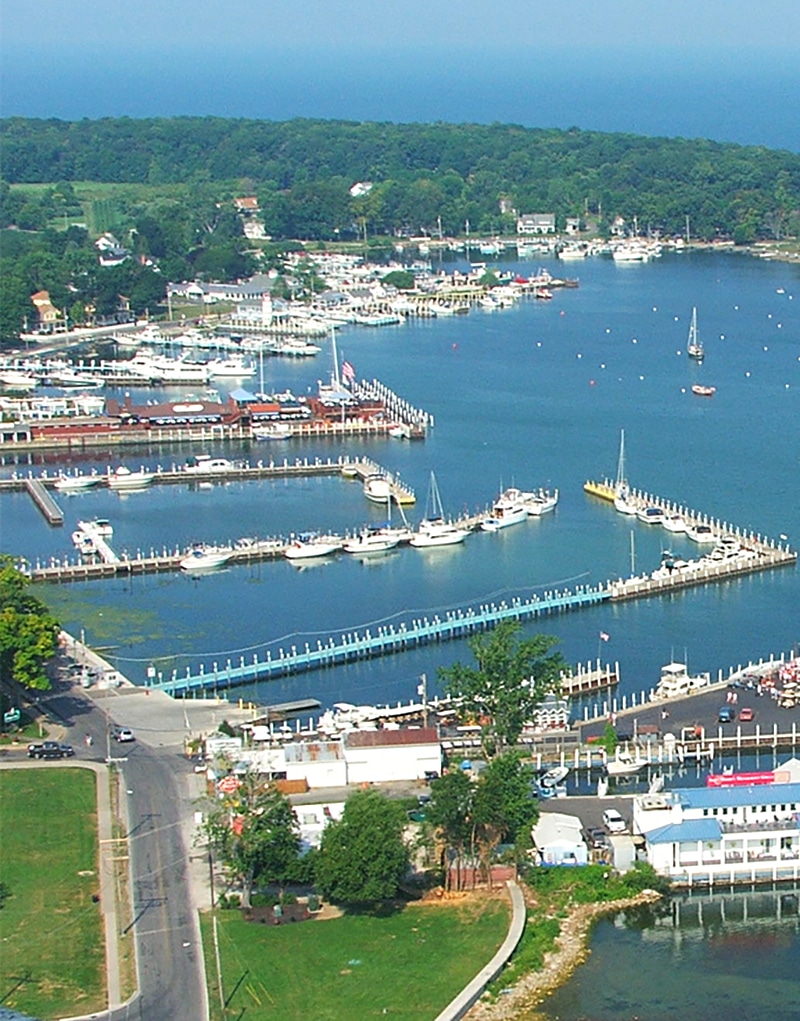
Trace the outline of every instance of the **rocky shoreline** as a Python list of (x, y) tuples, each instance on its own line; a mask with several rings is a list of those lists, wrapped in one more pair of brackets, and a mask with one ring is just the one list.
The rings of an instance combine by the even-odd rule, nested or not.
[(581, 905), (574, 907), (562, 924), (556, 950), (546, 955), (543, 969), (525, 975), (500, 998), (492, 1002), (482, 999), (465, 1015), (471, 1021), (545, 1021), (545, 1017), (537, 1012), (536, 1008), (546, 996), (567, 981), (575, 970), (589, 956), (588, 942), (592, 927), (598, 918), (628, 908), (661, 900), (661, 895), (651, 890), (646, 890), (637, 896), (608, 902)]

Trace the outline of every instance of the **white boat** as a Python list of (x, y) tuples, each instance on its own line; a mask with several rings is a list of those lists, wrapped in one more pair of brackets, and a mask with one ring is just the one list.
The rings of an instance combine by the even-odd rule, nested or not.
[(618, 512), (629, 515), (634, 515), (638, 513), (638, 506), (631, 500), (629, 488), (625, 473), (625, 449), (624, 445), (625, 433), (621, 430), (617, 475), (614, 490), (614, 507)]
[(673, 513), (665, 516), (662, 522), (663, 527), (667, 530), (674, 533), (681, 533), (686, 531), (686, 522), (683, 516), (678, 513)]
[(552, 788), (562, 783), (566, 778), (569, 773), (569, 767), (565, 766), (557, 766), (546, 771), (539, 779), (540, 786), (547, 788)]
[(628, 753), (618, 751), (615, 758), (608, 760), (606, 764), (606, 771), (610, 777), (625, 777), (632, 776), (639, 772), (648, 763), (643, 760), (635, 759)]
[(80, 371), (71, 366), (66, 366), (50, 374), (49, 381), (52, 386), (64, 389), (95, 389), (103, 386), (103, 379), (96, 375)]
[(140, 489), (149, 486), (155, 477), (153, 473), (146, 471), (143, 467), (134, 472), (122, 464), (113, 471), (109, 471), (106, 477), (108, 488), (115, 490), (121, 490)]
[(526, 520), (528, 516), (528, 511), (523, 499), (523, 495), (519, 489), (513, 487), (503, 491), (493, 505), (490, 515), (482, 521), (480, 526), (482, 530), (494, 532)]
[(291, 424), (279, 421), (265, 424), (255, 425), (251, 426), (251, 434), (254, 439), (260, 441), (272, 441), (283, 440), (291, 438), (293, 434)]
[(62, 492), (77, 492), (84, 491), (96, 485), (100, 478), (98, 475), (65, 475), (61, 474), (55, 483), (55, 489)]
[(687, 671), (687, 664), (678, 662), (671, 662), (662, 668), (659, 682), (653, 695), (654, 699), (665, 699), (683, 696), (691, 692), (707, 687), (710, 683), (710, 674), (706, 672), (698, 675), (690, 676)]
[(12, 390), (30, 390), (35, 389), (38, 384), (38, 379), (34, 376), (26, 372), (12, 369), (5, 369), (0, 372), (0, 385)]
[[(696, 307), (693, 306), (687, 346), (687, 353), (688, 357), (700, 362), (704, 361), (704, 348), (697, 331), (697, 316)], [(697, 392), (693, 386), (693, 392)]]
[(211, 474), (223, 474), (234, 470), (236, 466), (233, 462), (225, 458), (217, 457), (213, 457), (210, 455), (198, 455), (188, 459), (183, 469), (186, 473), (206, 475)]
[(550, 491), (541, 489), (537, 492), (531, 493), (523, 493), (523, 503), (529, 516), (540, 516), (554, 510), (558, 502), (559, 496), (559, 490)]
[(372, 474), (367, 476), (364, 481), (363, 488), (364, 495), (371, 501), (385, 504), (392, 496), (392, 482), (390, 478), (385, 475), (379, 474)]
[(687, 524), (685, 531), (688, 538), (698, 543), (717, 543), (719, 536), (710, 525), (703, 523)]
[(380, 529), (366, 529), (353, 539), (345, 541), (342, 549), (348, 553), (366, 555), (388, 552), (396, 547), (400, 540), (395, 536), (383, 533)]
[(434, 473), (431, 471), (431, 475), (426, 516), (420, 523), (417, 531), (410, 540), (410, 544), (416, 548), (427, 548), (453, 545), (463, 542), (469, 534), (468, 530), (458, 527), (444, 519), (441, 501)]
[(207, 367), (212, 377), (244, 379), (252, 377), (256, 371), (255, 366), (241, 355), (235, 354), (226, 359), (215, 359), (207, 363)]
[(322, 557), (328, 556), (342, 548), (343, 542), (340, 536), (326, 535), (322, 536), (314, 532), (304, 532), (294, 537), (284, 550), (284, 555), (291, 560), (298, 560)]
[(663, 508), (653, 505), (647, 505), (637, 511), (637, 516), (640, 521), (647, 524), (662, 524), (664, 520), (665, 516)]
[(187, 556), (180, 561), (180, 569), (187, 571), (201, 571), (214, 569), (225, 565), (233, 555), (234, 550), (230, 547), (207, 546), (199, 544), (193, 547)]
[(107, 519), (95, 519), (90, 521), (78, 521), (78, 528), (84, 532), (91, 535), (98, 535), (104, 537), (109, 537), (113, 535), (113, 527)]

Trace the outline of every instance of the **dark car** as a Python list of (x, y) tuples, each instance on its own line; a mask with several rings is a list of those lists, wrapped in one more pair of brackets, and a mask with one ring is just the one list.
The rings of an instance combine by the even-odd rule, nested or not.
[(586, 840), (590, 848), (597, 849), (606, 847), (608, 842), (606, 831), (601, 827), (591, 827), (586, 832)]
[(736, 717), (736, 710), (732, 706), (724, 705), (718, 711), (718, 723), (729, 723), (734, 721)]
[(28, 757), (43, 759), (58, 759), (75, 756), (74, 750), (72, 746), (68, 744), (51, 741), (44, 741), (30, 744), (27, 751)]

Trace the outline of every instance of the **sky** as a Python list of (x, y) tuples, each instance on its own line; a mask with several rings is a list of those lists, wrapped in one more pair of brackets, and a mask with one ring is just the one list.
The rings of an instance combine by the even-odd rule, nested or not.
[(432, 0), (294, 0), (0, 0), (0, 114), (45, 117), (216, 115), (283, 119), (294, 116), (389, 120), (512, 121), (532, 126), (578, 127), (729, 140), (800, 149), (800, 0), (577, 0), (547, 6), (528, 0), (436, 2)]

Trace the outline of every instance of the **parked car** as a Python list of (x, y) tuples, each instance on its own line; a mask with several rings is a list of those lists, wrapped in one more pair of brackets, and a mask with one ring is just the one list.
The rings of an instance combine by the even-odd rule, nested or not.
[(131, 742), (135, 740), (135, 736), (130, 728), (119, 726), (114, 726), (112, 729), (112, 737), (119, 742)]
[(724, 705), (718, 711), (718, 723), (729, 723), (734, 721), (736, 717), (736, 709), (729, 705)]
[(587, 843), (590, 848), (597, 849), (603, 848), (607, 846), (607, 835), (605, 830), (600, 827), (590, 827), (586, 832), (586, 837)]
[(739, 720), (742, 722), (750, 722), (754, 720), (754, 710), (750, 707), (743, 707), (739, 712)]
[(36, 742), (29, 745), (27, 751), (28, 757), (43, 759), (60, 759), (74, 756), (74, 748), (69, 744), (50, 741)]
[(628, 828), (621, 814), (616, 809), (610, 808), (603, 812), (603, 823), (609, 833), (622, 833)]

